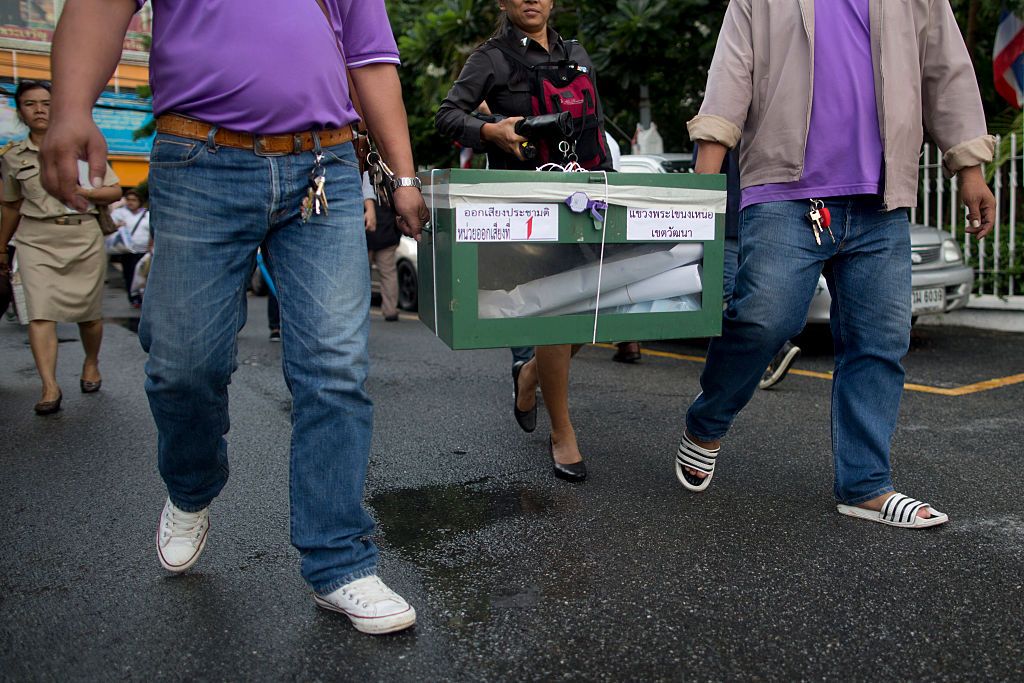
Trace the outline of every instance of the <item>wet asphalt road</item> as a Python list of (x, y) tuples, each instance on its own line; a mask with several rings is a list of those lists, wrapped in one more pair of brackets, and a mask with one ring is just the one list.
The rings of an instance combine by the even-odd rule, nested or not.
[[(0, 678), (7, 680), (837, 680), (1024, 680), (1024, 473), (1024, 382), (958, 397), (907, 391), (893, 450), (897, 487), (948, 512), (953, 522), (936, 530), (909, 532), (840, 517), (832, 506), (828, 380), (792, 375), (774, 391), (760, 392), (734, 425), (712, 487), (701, 496), (685, 492), (674, 479), (671, 463), (685, 405), (698, 389), (699, 363), (674, 357), (702, 355), (700, 342), (662, 343), (636, 367), (612, 363), (610, 349), (587, 347), (572, 366), (572, 409), (592, 478), (578, 487), (553, 479), (546, 456), (546, 417), (532, 436), (520, 433), (512, 418), (508, 351), (451, 352), (411, 318), (390, 325), (373, 312), (371, 389), (378, 411), (366, 499), (379, 523), (383, 577), (418, 608), (416, 629), (390, 637), (361, 636), (341, 617), (315, 609), (288, 541), (287, 463), (289, 398), (279, 367), (280, 347), (266, 342), (264, 300), (252, 299), (231, 392), (231, 481), (213, 507), (211, 539), (197, 568), (176, 578), (157, 565), (152, 537), (164, 494), (154, 463), (154, 432), (142, 386), (143, 360), (121, 291), (108, 292), (103, 392), (84, 397), (75, 388), (82, 355), (78, 343), (61, 343), (60, 373), (66, 409), (51, 419), (30, 414), (39, 386), (22, 329), (0, 321), (0, 547)], [(1024, 372), (1024, 335), (925, 326), (916, 330), (907, 381), (947, 389)], [(799, 369), (825, 373), (831, 361), (827, 339), (809, 334)], [(74, 326), (60, 326), (61, 338), (77, 338)]]

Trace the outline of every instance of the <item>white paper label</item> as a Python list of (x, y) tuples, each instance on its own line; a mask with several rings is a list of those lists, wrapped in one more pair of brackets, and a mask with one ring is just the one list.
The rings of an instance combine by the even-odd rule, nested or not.
[(558, 241), (558, 204), (463, 204), (455, 207), (455, 240), (459, 242)]
[(663, 208), (627, 208), (627, 239), (631, 241), (706, 241), (713, 240), (715, 236), (715, 214), (712, 208), (683, 208), (665, 207)]

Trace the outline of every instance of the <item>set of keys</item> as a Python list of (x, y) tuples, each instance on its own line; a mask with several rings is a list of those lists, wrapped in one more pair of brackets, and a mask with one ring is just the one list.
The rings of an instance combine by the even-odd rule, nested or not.
[(835, 239), (830, 227), (831, 222), (831, 218), (829, 209), (825, 207), (823, 201), (815, 199), (811, 199), (811, 209), (806, 215), (811, 224), (815, 240), (818, 246), (822, 244), (820, 234), (827, 230), (832, 242), (835, 243)]
[(313, 215), (328, 215), (328, 202), (324, 188), (326, 180), (326, 174), (322, 163), (323, 157), (322, 153), (315, 156), (314, 165), (309, 175), (309, 185), (306, 196), (302, 201), (300, 214), (303, 222), (307, 222)]
[(382, 206), (393, 207), (393, 190), (396, 180), (396, 175), (390, 168), (375, 149), (372, 149), (367, 158), (371, 183), (377, 196), (378, 203)]

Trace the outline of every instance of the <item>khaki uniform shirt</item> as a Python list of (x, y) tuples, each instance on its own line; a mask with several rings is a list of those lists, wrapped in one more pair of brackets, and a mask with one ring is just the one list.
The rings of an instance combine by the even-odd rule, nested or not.
[[(876, 98), (885, 161), (884, 200), (888, 209), (916, 206), (918, 185), (918, 158), (926, 129), (944, 152), (943, 163), (947, 175), (993, 160), (994, 139), (987, 134), (985, 116), (972, 64), (948, 0), (870, 0), (871, 32)], [(814, 38), (814, 1), (731, 0), (724, 19), (699, 115), (687, 123), (691, 139), (718, 142), (732, 149), (742, 138), (740, 167), (742, 187), (796, 181), (802, 177), (813, 90)]]
[[(0, 165), (0, 176), (3, 184), (2, 199), (6, 203), (22, 200), (20, 211), (21, 216), (42, 220), (50, 219), (66, 215), (75, 215), (81, 212), (65, 205), (46, 191), (41, 183), (38, 147), (28, 138), (11, 145), (9, 149), (3, 153)], [(119, 179), (108, 164), (103, 186), (115, 185), (119, 183)], [(97, 210), (91, 204), (88, 213), (96, 214)]]

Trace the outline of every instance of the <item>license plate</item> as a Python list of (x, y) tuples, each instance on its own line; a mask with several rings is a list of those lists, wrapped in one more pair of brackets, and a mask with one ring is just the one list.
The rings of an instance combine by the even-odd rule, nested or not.
[(942, 287), (930, 288), (916, 289), (912, 291), (912, 312), (915, 314), (938, 312), (944, 312), (945, 308), (945, 289)]

